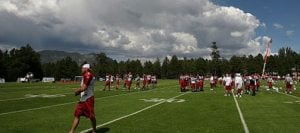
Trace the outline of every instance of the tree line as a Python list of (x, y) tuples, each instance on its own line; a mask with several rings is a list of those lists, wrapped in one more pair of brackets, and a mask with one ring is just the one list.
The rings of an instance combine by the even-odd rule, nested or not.
[[(226, 73), (240, 73), (244, 74), (261, 73), (263, 65), (264, 58), (262, 54), (259, 54), (255, 56), (251, 55), (247, 56), (233, 56), (229, 59), (220, 58), (220, 54), (215, 43), (211, 46), (212, 51), (211, 55), (212, 59), (205, 59), (201, 57), (197, 58), (178, 58), (175, 54), (170, 58), (166, 57), (161, 61), (158, 57), (154, 62), (148, 61), (143, 62), (138, 59), (135, 60), (117, 61), (109, 57), (104, 53), (97, 54), (96, 63), (92, 64), (94, 73), (99, 77), (103, 77), (107, 74), (124, 74), (130, 72), (134, 74), (150, 74), (157, 75), (158, 78), (164, 78), (171, 79), (178, 78), (178, 75), (182, 73), (189, 74), (214, 75), (220, 76)], [(40, 79), (43, 77), (53, 77), (57, 80), (64, 78), (72, 79), (76, 76), (81, 75), (80, 66), (83, 64), (77, 64), (72, 58), (68, 57), (53, 63), (46, 63), (42, 64), (40, 56), (37, 52), (33, 50), (29, 44), (18, 49), (13, 49), (9, 51), (4, 51), (0, 50), (0, 77), (6, 79), (6, 81), (16, 81), (18, 77), (24, 77), (28, 72), (32, 72), (35, 78)], [(300, 65), (300, 54), (294, 51), (291, 48), (288, 47), (279, 49), (278, 55), (270, 55), (266, 69), (266, 72), (275, 72), (279, 75), (283, 75), (299, 69)]]

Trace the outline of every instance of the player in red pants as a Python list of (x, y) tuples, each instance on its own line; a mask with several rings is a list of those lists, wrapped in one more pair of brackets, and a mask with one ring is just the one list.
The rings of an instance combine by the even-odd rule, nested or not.
[(127, 76), (127, 83), (128, 91), (132, 90), (131, 89), (132, 79), (133, 78), (131, 72), (129, 72)]
[(267, 88), (268, 91), (273, 88), (273, 81), (272, 76), (268, 76), (267, 82), (268, 84), (268, 90)]
[(185, 88), (184, 83), (184, 75), (182, 73), (179, 78), (180, 91), (183, 92), (184, 92), (185, 89), (183, 88)]
[(289, 74), (288, 73), (285, 79), (286, 87), (286, 92), (287, 94), (291, 94), (292, 92), (293, 83), (293, 79), (291, 78)]

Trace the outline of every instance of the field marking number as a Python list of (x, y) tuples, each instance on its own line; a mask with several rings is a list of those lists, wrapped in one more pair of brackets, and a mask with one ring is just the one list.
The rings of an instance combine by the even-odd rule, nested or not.
[(144, 101), (147, 102), (155, 102), (153, 103), (161, 102), (166, 101), (164, 102), (173, 103), (181, 103), (187, 101), (183, 99), (170, 99), (156, 98), (152, 98), (150, 99), (139, 99)]
[(40, 97), (45, 98), (54, 98), (59, 97), (63, 97), (66, 95), (60, 94), (52, 94), (54, 95), (46, 94), (26, 94), (25, 97), (32, 98)]
[(289, 104), (300, 104), (300, 101), (285, 101), (282, 103)]

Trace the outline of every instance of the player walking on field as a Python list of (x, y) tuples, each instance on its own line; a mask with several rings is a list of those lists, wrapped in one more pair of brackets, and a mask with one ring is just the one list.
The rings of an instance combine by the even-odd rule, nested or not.
[(228, 74), (227, 73), (224, 82), (225, 80), (225, 90), (226, 88), (225, 92), (225, 96), (230, 96), (232, 92), (232, 79), (230, 75)]
[(143, 85), (142, 86), (142, 90), (145, 90), (146, 89), (147, 79), (146, 75), (144, 73), (143, 76), (141, 79)]
[(128, 76), (129, 75), (125, 74), (123, 76), (123, 88), (126, 89), (127, 87), (128, 80)]
[(113, 87), (115, 77), (112, 75), (110, 75), (110, 87)]
[(111, 75), (107, 74), (106, 75), (105, 82), (104, 83), (104, 87), (103, 91), (107, 90), (106, 89), (107, 86), (109, 91), (110, 91), (111, 83), (110, 79), (111, 81)]
[(289, 75), (288, 73), (285, 79), (286, 87), (286, 93), (291, 94), (292, 93), (293, 81), (294, 80), (290, 77), (290, 73)]
[(121, 77), (120, 79), (119, 74), (117, 74), (116, 77), (116, 89), (117, 91), (120, 87), (120, 83)]
[(268, 86), (268, 90), (267, 88), (268, 91), (273, 88), (273, 79), (271, 75), (269, 75), (267, 80)]
[(152, 75), (151, 78), (151, 80), (152, 88), (156, 88), (157, 82), (157, 80), (156, 75)]
[(215, 83), (214, 76), (211, 76), (210, 79), (210, 86), (211, 90), (214, 90), (215, 86)]
[(197, 81), (196, 86), (196, 90), (199, 91), (204, 91), (203, 88), (203, 80), (204, 80), (203, 76), (201, 76), (197, 75), (197, 78), (196, 83)]
[(259, 81), (260, 77), (258, 74), (256, 74), (253, 76), (256, 82), (256, 91), (259, 91), (260, 85), (260, 79)]
[(250, 94), (250, 76), (245, 76), (244, 80), (245, 86), (245, 94)]
[(183, 92), (185, 91), (184, 86), (184, 75), (182, 73), (179, 78), (180, 91)]
[(147, 85), (146, 86), (148, 90), (150, 83), (151, 85), (151, 75), (147, 75)]
[(196, 80), (197, 80), (192, 74), (190, 77), (190, 82), (191, 90), (192, 92), (196, 92)]
[(91, 121), (92, 129), (93, 133), (96, 133), (96, 120), (94, 110), (94, 85), (95, 79), (90, 69), (90, 64), (84, 64), (82, 67), (82, 75), (83, 79), (82, 79), (80, 88), (76, 89), (75, 93), (75, 97), (76, 96), (80, 94), (80, 100), (77, 104), (75, 109), (74, 118), (73, 124), (71, 129), (70, 129), (69, 133), (74, 133), (74, 132), (78, 125), (80, 120), (80, 116), (85, 116), (85, 117), (90, 119)]
[(135, 86), (136, 84), (135, 89), (140, 89), (140, 83), (141, 79), (138, 73), (135, 79)]
[(238, 74), (240, 73), (236, 74), (235, 81), (235, 86), (237, 90), (237, 92), (236, 97), (237, 97), (241, 98), (242, 94), (243, 80), (240, 74)]
[(252, 92), (252, 96), (255, 96), (256, 94), (256, 80), (252, 77), (254, 76), (249, 76), (250, 83), (250, 87)]
[(189, 82), (190, 76), (186, 74), (184, 77), (184, 89), (185, 91), (188, 90)]
[(132, 82), (132, 77), (133, 79), (131, 72), (129, 72), (127, 76), (127, 83), (128, 91), (130, 91)]

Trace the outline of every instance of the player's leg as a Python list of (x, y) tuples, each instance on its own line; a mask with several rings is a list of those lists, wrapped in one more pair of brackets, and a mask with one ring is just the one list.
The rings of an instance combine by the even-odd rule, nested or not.
[(256, 89), (255, 85), (253, 85), (251, 86), (252, 92), (252, 96), (255, 96), (256, 94)]
[(110, 92), (111, 83), (112, 82), (108, 81), (108, 89)]
[(127, 85), (128, 87), (128, 91), (130, 91), (131, 87), (131, 81), (128, 81)]
[(96, 133), (96, 118), (94, 117), (89, 119), (91, 120), (92, 129), (93, 131), (91, 132)]
[(70, 131), (68, 132), (70, 133), (74, 133), (74, 132), (77, 127), (79, 123), (80, 119), (79, 117), (75, 116), (74, 119), (72, 127)]

